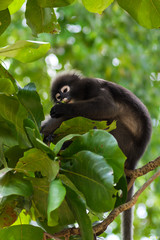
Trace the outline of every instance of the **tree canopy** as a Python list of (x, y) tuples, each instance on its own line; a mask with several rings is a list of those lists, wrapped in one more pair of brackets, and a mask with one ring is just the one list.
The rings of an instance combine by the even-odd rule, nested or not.
[[(81, 118), (71, 120), (63, 124), (56, 134), (55, 142), (49, 147), (43, 143), (43, 138), (39, 132), (41, 122), (49, 112), (52, 105), (50, 98), (50, 89), (51, 80), (59, 71), (75, 69), (80, 71), (84, 76), (103, 78), (117, 83), (131, 90), (142, 100), (147, 107), (152, 118), (153, 130), (151, 142), (145, 154), (139, 164), (141, 166), (154, 159), (160, 155), (159, 144), (159, 121), (160, 111), (159, 104), (160, 100), (159, 91), (160, 80), (159, 65), (160, 49), (159, 45), (160, 9), (158, 0), (151, 1), (103, 0), (84, 0), (80, 1), (66, 0), (20, 0), (8, 0), (0, 2), (0, 56), (1, 60), (0, 75), (0, 202), (0, 238), (10, 240), (12, 235), (15, 240), (20, 239), (20, 228), (26, 240), (33, 238), (38, 240), (43, 238), (43, 229), (51, 235), (69, 225), (76, 226), (73, 224), (77, 221), (81, 229), (82, 239), (91, 240), (93, 236), (91, 223), (102, 220), (104, 213), (111, 210), (116, 206), (125, 201), (126, 188), (123, 169), (125, 158), (112, 136), (106, 132), (106, 122), (94, 122)], [(135, 208), (135, 239), (140, 240), (160, 237), (159, 222), (159, 179), (156, 179), (141, 196)], [(120, 239), (120, 221), (118, 217), (101, 236), (105, 239), (115, 235)], [(60, 149), (64, 142), (73, 139), (73, 144), (62, 153)], [(148, 175), (137, 180), (135, 189), (139, 188), (147, 179)], [(124, 193), (124, 199), (119, 200), (119, 190), (114, 187), (118, 182)], [(98, 142), (103, 144), (103, 154), (100, 148), (95, 148)], [(34, 221), (43, 228), (28, 225)], [(94, 165), (95, 161), (99, 163), (99, 169)], [(92, 129), (96, 126), (99, 130), (95, 131)], [(112, 163), (107, 160), (112, 156)], [(116, 127), (114, 122), (110, 129)], [(80, 239), (74, 235), (72, 239)], [(90, 181), (86, 181), (86, 175)], [(81, 144), (81, 149), (77, 147)], [(113, 172), (113, 176), (109, 173)]]

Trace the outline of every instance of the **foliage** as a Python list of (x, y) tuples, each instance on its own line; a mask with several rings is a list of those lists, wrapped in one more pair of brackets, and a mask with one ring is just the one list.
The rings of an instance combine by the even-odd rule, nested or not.
[[(0, 144), (1, 176), (2, 183), (1, 187), (3, 196), (0, 200), (1, 211), (0, 218), (0, 227), (8, 226), (0, 231), (0, 239), (19, 239), (19, 233), (23, 234), (24, 239), (37, 238), (42, 239), (42, 229), (28, 225), (33, 219), (48, 232), (53, 233), (59, 231), (71, 223), (78, 221), (83, 233), (83, 239), (92, 239), (91, 223), (99, 220), (102, 216), (96, 212), (98, 207), (102, 211), (109, 209), (107, 204), (113, 207), (116, 197), (112, 198), (117, 192), (113, 187), (113, 183), (117, 183), (122, 173), (124, 158), (116, 155), (119, 150), (115, 142), (107, 133), (100, 130), (89, 130), (96, 126), (100, 129), (106, 128), (106, 123), (93, 123), (81, 118), (70, 122), (65, 122), (57, 132), (55, 143), (50, 148), (43, 143), (39, 132), (40, 122), (44, 118), (41, 103), (34, 85), (29, 81), (34, 81), (41, 97), (45, 113), (49, 112), (51, 104), (48, 98), (50, 79), (58, 70), (75, 68), (82, 71), (85, 75), (93, 77), (100, 77), (114, 81), (121, 84), (136, 93), (148, 107), (153, 120), (153, 132), (152, 143), (143, 160), (147, 162), (160, 154), (159, 145), (159, 58), (160, 51), (159, 44), (159, 30), (147, 30), (137, 25), (119, 6), (126, 10), (139, 24), (148, 28), (159, 28), (159, 9), (158, 0), (152, 1), (123, 1), (119, 0), (111, 5), (112, 1), (99, 1), (83, 0), (82, 4), (77, 1), (74, 5), (72, 0), (45, 1), (41, 0), (34, 1), (28, 0), (26, 9), (20, 9), (25, 0), (8, 0), (0, 2), (0, 25), (1, 43), (0, 55), (5, 64), (9, 63), (9, 70), (23, 87), (22, 89), (13, 77), (0, 65), (0, 102), (1, 106), (0, 121)], [(159, 208), (157, 208), (159, 199), (159, 184), (158, 179), (147, 192), (143, 194), (136, 210), (141, 206), (141, 202), (145, 203), (146, 218), (141, 217), (137, 214), (135, 221), (135, 240), (143, 236), (147, 237), (160, 235), (158, 222)], [(103, 170), (99, 171), (93, 165), (96, 158), (102, 168), (106, 168), (106, 173), (114, 171), (114, 179), (110, 177), (106, 183)], [(68, 140), (74, 141), (66, 151), (60, 151), (62, 144)], [(112, 225), (112, 233), (119, 234), (119, 218), (116, 223)], [(97, 191), (99, 203), (91, 202), (91, 197), (96, 200), (95, 192), (91, 191), (92, 186)], [(97, 145), (96, 139), (104, 145), (104, 150), (91, 147)], [(24, 11), (27, 22), (32, 31), (33, 37), (24, 22)], [(109, 163), (107, 157), (113, 152), (113, 161)], [(47, 35), (44, 33), (59, 33), (61, 25), (61, 35)], [(98, 12), (102, 15), (92, 14), (86, 11), (83, 5), (91, 12)], [(137, 188), (145, 181), (145, 177), (137, 183)], [(35, 62), (33, 62), (48, 53), (48, 56)], [(37, 42), (36, 36), (40, 37), (42, 42)], [(10, 227), (14, 222), (20, 225)], [(117, 157), (121, 162), (117, 167)], [(85, 173), (90, 181), (86, 182)], [(82, 181), (78, 180), (81, 173)], [(25, 41), (30, 38), (35, 41)], [(104, 191), (97, 186), (103, 186)], [(51, 196), (56, 193), (56, 199)], [(5, 59), (10, 56), (14, 59)], [(91, 166), (90, 170), (83, 171)], [(90, 211), (87, 215), (86, 208)], [(20, 227), (21, 223), (27, 224)], [(109, 143), (108, 147), (103, 143)], [(83, 186), (87, 186), (88, 192)], [(105, 202), (103, 196), (108, 200)], [(12, 23), (10, 14), (12, 14)], [(74, 127), (78, 124), (78, 128)]]
[(50, 45), (49, 43), (28, 41), (22, 40), (21, 40), (11, 45), (0, 49), (0, 56), (11, 57), (16, 59), (24, 63), (34, 61), (40, 58), (45, 55), (48, 51), (50, 47)]
[[(74, 0), (49, 1), (43, 0), (31, 1), (33, 0), (27, 0), (26, 7), (25, 15), (28, 26), (32, 29), (32, 33), (36, 36), (40, 33), (46, 32), (47, 33), (59, 33), (60, 29), (55, 13), (54, 8), (59, 7), (63, 7), (72, 4)], [(160, 11), (159, 4), (158, 0), (154, 0), (154, 2), (138, 1), (132, 1), (128, 2), (127, 0), (117, 0), (118, 4), (123, 8), (140, 24), (148, 28), (159, 28), (160, 24), (160, 19), (159, 15)], [(10, 1), (0, 2), (0, 20), (1, 24), (0, 33), (1, 34), (6, 30), (9, 25), (11, 21), (10, 13), (12, 14), (19, 10), (24, 2), (25, 1), (21, 1), (14, 0)], [(83, 0), (82, 2), (88, 11), (89, 11), (101, 14), (114, 0)]]

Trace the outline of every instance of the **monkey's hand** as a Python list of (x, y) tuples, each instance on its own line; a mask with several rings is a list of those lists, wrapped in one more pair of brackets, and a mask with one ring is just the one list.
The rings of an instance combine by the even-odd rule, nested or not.
[(53, 106), (50, 112), (50, 116), (53, 118), (58, 118), (64, 116), (66, 105), (67, 104), (62, 103), (58, 103), (60, 104), (55, 104), (57, 105)]

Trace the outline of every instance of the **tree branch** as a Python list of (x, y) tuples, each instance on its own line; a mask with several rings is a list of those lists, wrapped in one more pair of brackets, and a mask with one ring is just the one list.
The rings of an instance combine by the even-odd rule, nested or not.
[(144, 175), (153, 170), (159, 166), (160, 166), (160, 156), (155, 159), (156, 160), (151, 161), (142, 167), (134, 170), (131, 170), (125, 169), (125, 172), (126, 176), (131, 178), (131, 179), (129, 183), (127, 188), (128, 190), (129, 192), (129, 190), (132, 186), (134, 183), (136, 179), (137, 178)]
[(151, 161), (142, 167), (134, 170), (130, 170), (126, 169), (125, 170), (126, 177), (127, 176), (131, 178), (136, 178), (140, 176), (144, 175), (153, 170), (159, 166), (160, 166), (160, 156), (155, 159), (156, 160)]

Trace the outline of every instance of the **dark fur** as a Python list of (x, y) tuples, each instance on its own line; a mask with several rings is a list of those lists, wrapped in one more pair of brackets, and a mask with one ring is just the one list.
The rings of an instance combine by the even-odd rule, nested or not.
[[(45, 137), (54, 132), (55, 129), (60, 126), (61, 123), (66, 120), (75, 117), (80, 116), (95, 120), (107, 120), (110, 124), (113, 120), (117, 120), (117, 128), (110, 133), (116, 138), (121, 149), (127, 157), (126, 164), (126, 168), (130, 169), (134, 169), (139, 159), (141, 158), (150, 139), (151, 133), (151, 120), (148, 111), (142, 102), (132, 93), (128, 90), (114, 83), (100, 79), (88, 78), (81, 77), (75, 73), (68, 73), (60, 75), (53, 81), (51, 89), (51, 96), (55, 103), (57, 103), (55, 96), (57, 92), (60, 92), (61, 87), (65, 85), (70, 85), (70, 92), (66, 93), (61, 93), (61, 97), (72, 99), (74, 103), (62, 103), (56, 104), (51, 110), (51, 119), (43, 125), (42, 132), (44, 133)], [(124, 212), (123, 229), (123, 240), (131, 240), (132, 238), (131, 230), (132, 226), (131, 210), (129, 210)], [(128, 194), (128, 201), (132, 194), (132, 188)]]

